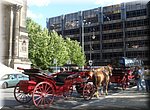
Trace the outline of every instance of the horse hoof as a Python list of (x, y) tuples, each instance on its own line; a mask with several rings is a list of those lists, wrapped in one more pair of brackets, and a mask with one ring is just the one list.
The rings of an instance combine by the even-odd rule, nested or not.
[(98, 94), (96, 97), (96, 98), (100, 98)]
[(104, 92), (99, 93), (102, 95), (104, 95)]

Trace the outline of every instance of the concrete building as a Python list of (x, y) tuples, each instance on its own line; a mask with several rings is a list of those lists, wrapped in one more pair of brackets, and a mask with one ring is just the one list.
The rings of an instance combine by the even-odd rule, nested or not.
[(27, 4), (27, 0), (1, 0), (1, 5), (0, 25), (0, 31), (1, 29), (0, 36), (0, 62), (1, 62), (6, 65), (15, 69), (18, 67), (29, 68), (30, 68), (30, 62), (28, 58), (28, 43), (29, 43), (27, 30), (26, 29), (26, 20)]
[(149, 27), (150, 23), (149, 22), (149, 18), (148, 14), (149, 12), (148, 7), (149, 9), (148, 0), (139, 0), (141, 1), (123, 3), (104, 7), (100, 7), (88, 10), (71, 13), (50, 18), (47, 18), (47, 22), (46, 20), (48, 30), (50, 31), (54, 29), (56, 31), (60, 34), (65, 37), (69, 37), (74, 40), (76, 40), (80, 42), (84, 52), (85, 52), (87, 62), (92, 60), (94, 66), (105, 65), (109, 63), (110, 63), (111, 59), (115, 57), (121, 57), (138, 58), (143, 60), (146, 65), (150, 64), (149, 63), (149, 43), (150, 32)]

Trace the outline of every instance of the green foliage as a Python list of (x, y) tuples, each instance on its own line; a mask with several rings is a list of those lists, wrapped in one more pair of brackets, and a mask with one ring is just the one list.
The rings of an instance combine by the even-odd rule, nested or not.
[(57, 59), (57, 65), (60, 66), (61, 66), (67, 63), (68, 60), (72, 61), (71, 62), (80, 66), (83, 66), (85, 63), (85, 57), (81, 50), (81, 48), (78, 42), (76, 41), (71, 40), (68, 38), (65, 40), (63, 39), (61, 35), (59, 35), (54, 31), (50, 33), (49, 33), (47, 29), (41, 29), (43, 28), (32, 20), (31, 19), (27, 19), (26, 24), (27, 22), (27, 28), (29, 39), (29, 58), (33, 64), (34, 65), (40, 68), (45, 69), (50, 66), (54, 66), (54, 59)]
[(70, 38), (67, 38), (66, 41), (67, 45), (66, 45), (68, 48), (68, 52), (71, 63), (76, 64), (79, 66), (81, 66), (85, 65), (85, 60), (86, 62), (85, 57), (85, 56), (83, 52), (82, 53), (82, 49), (79, 43), (80, 42), (78, 42), (75, 40), (70, 40)]

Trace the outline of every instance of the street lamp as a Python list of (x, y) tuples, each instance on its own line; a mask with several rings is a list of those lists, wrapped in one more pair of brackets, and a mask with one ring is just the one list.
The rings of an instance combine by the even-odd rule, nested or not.
[(81, 23), (82, 23), (81, 29), (82, 27), (82, 50), (84, 53), (84, 25), (87, 24), (91, 24), (91, 22), (87, 22), (84, 18), (84, 21), (83, 19)]
[[(93, 28), (92, 34), (93, 32), (92, 37), (90, 35), (90, 57), (89, 64), (91, 68), (93, 62), (92, 59), (92, 50), (93, 52), (92, 44), (92, 40), (93, 38), (94, 40), (96, 36), (95, 35), (95, 29)], [(92, 38), (92, 39), (91, 39), (91, 38)]]

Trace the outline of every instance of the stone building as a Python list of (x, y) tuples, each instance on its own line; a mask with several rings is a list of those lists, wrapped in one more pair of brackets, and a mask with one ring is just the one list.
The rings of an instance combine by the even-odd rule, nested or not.
[(26, 28), (26, 22), (27, 4), (27, 0), (1, 0), (0, 8), (1, 6), (0, 24), (0, 31), (1, 29), (0, 36), (0, 62), (1, 62), (6, 65), (15, 69), (18, 67), (29, 68), (31, 63), (28, 58), (28, 46), (29, 42), (28, 35)]

